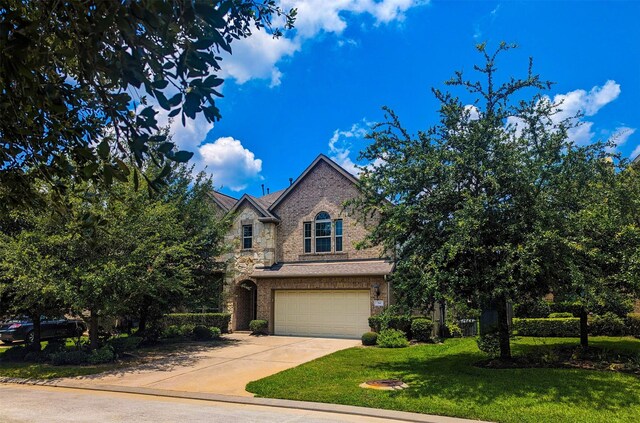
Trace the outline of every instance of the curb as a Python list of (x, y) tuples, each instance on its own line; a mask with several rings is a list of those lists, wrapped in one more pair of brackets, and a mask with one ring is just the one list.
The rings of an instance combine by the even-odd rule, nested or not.
[(137, 387), (127, 387), (111, 385), (97, 385), (89, 386), (76, 384), (64, 381), (15, 378), (0, 378), (0, 384), (14, 384), (53, 387), (91, 391), (146, 395), (151, 396), (197, 400), (238, 404), (296, 409), (385, 419), (423, 423), (489, 423), (484, 421), (415, 413), (336, 404), (265, 398), (245, 397), (206, 393), (176, 391)]

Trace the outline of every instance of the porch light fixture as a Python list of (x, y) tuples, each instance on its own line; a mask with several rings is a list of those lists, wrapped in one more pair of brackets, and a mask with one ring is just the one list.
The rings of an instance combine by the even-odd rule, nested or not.
[(379, 298), (381, 293), (380, 290), (380, 285), (378, 284), (376, 284), (371, 287), (374, 289), (374, 292), (377, 300)]

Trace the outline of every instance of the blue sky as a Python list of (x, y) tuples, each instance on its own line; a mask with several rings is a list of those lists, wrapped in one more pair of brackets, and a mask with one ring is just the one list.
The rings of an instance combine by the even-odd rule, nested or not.
[(640, 2), (634, 1), (543, 1), (490, 1), (334, 0), (281, 0), (284, 7), (297, 6), (299, 15), (295, 30), (278, 41), (261, 32), (233, 45), (234, 54), (223, 62), (225, 97), (218, 102), (223, 118), (213, 126), (199, 119), (184, 128), (174, 123), (175, 139), (182, 147), (195, 151), (196, 166), (207, 168), (223, 191), (236, 197), (245, 192), (260, 196), (262, 184), (274, 191), (288, 186), (288, 177), (297, 177), (320, 152), (326, 154), (350, 169), (366, 142), (362, 137), (366, 133), (367, 123), (383, 120), (381, 107), (385, 105), (394, 109), (411, 132), (427, 128), (436, 122), (438, 105), (431, 92), (431, 87), (442, 87), (455, 70), (463, 70), (471, 77), (473, 64), (482, 62), (474, 47), (476, 43), (486, 41), (491, 48), (503, 40), (519, 44), (520, 48), (503, 56), (498, 65), (503, 76), (525, 76), (529, 57), (534, 57), (534, 70), (544, 78), (557, 83), (548, 94), (553, 99), (564, 99), (566, 112), (585, 111), (584, 124), (572, 135), (579, 142), (607, 139), (618, 132), (618, 149), (625, 157), (640, 152), (640, 25)]

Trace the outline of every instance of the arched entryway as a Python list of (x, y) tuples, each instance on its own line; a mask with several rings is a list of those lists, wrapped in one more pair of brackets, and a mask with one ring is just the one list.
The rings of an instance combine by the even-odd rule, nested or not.
[(236, 330), (249, 330), (249, 325), (250, 321), (256, 319), (257, 311), (257, 287), (254, 281), (249, 280), (245, 280), (237, 284), (236, 289)]

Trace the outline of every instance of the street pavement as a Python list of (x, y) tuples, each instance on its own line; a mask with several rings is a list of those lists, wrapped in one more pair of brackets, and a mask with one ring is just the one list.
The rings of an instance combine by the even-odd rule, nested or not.
[(126, 394), (40, 386), (8, 385), (0, 385), (0, 421), (4, 423), (82, 423), (97, 422), (114, 423), (215, 422), (303, 423), (317, 423), (354, 422), (373, 423), (394, 422), (395, 420), (339, 414), (335, 413), (208, 401), (160, 397), (146, 395)]

